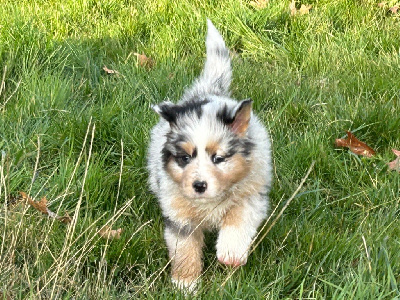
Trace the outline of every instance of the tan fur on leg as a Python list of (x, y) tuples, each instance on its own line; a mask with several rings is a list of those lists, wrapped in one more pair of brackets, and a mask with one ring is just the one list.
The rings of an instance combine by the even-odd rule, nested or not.
[(172, 277), (172, 281), (180, 287), (184, 287), (192, 291), (195, 287), (197, 278), (201, 275), (202, 267), (202, 248), (204, 244), (204, 239), (202, 231), (198, 230), (186, 236), (180, 234), (168, 228), (166, 230), (166, 239), (169, 250), (169, 255), (172, 261), (172, 269), (171, 273)]

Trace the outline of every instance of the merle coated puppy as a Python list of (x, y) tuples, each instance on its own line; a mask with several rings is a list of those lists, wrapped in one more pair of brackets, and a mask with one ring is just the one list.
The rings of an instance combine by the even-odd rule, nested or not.
[(202, 270), (203, 231), (209, 229), (217, 229), (219, 233), (216, 247), (218, 260), (224, 264), (234, 266), (244, 265), (247, 260), (250, 246), (259, 226), (266, 216), (269, 205), (268, 194), (272, 179), (272, 168), (270, 142), (266, 129), (252, 112), (252, 99), (237, 101), (230, 97), (231, 69), (229, 51), (226, 47), (223, 38), (209, 19), (206, 42), (207, 56), (203, 72), (185, 92), (179, 103), (164, 102), (153, 107), (161, 117), (160, 122), (152, 129), (148, 157), (149, 180), (151, 189), (158, 198), (165, 221), (165, 238), (172, 264), (172, 279), (178, 286), (191, 290), (195, 287)]

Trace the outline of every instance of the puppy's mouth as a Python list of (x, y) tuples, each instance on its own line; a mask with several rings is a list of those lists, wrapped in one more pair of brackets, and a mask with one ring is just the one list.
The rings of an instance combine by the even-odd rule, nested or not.
[(193, 201), (208, 202), (212, 202), (221, 198), (222, 195), (225, 194), (225, 190), (220, 188), (222, 186), (216, 185), (210, 177), (209, 180), (202, 179), (188, 180), (183, 181), (180, 186), (180, 190), (182, 195), (189, 200)]
[(185, 194), (186, 198), (194, 200), (199, 199), (212, 199), (216, 197), (216, 195), (210, 195), (207, 193), (199, 193), (194, 192), (190, 193), (187, 193)]
[(185, 192), (183, 193), (186, 198), (193, 201), (206, 202), (211, 202), (216, 201), (221, 198), (221, 194), (224, 194), (222, 193), (215, 193), (208, 191), (202, 192), (204, 193), (200, 193), (193, 191), (188, 192), (190, 193)]

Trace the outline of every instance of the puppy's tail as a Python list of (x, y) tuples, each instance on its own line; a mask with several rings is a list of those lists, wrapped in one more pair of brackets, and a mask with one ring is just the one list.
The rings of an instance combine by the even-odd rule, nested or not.
[(202, 80), (207, 84), (214, 90), (216, 94), (229, 95), (229, 89), (231, 81), (231, 73), (232, 75), (231, 66), (229, 52), (222, 37), (211, 21), (207, 19), (208, 31), (206, 41), (207, 57), (202, 75), (200, 76), (199, 81)]
[(184, 98), (188, 100), (194, 97), (201, 97), (210, 94), (221, 96), (229, 96), (229, 89), (231, 81), (231, 77), (232, 73), (229, 52), (222, 37), (210, 20), (207, 20), (208, 30), (206, 40), (206, 44), (207, 56), (203, 71), (199, 78), (194, 83), (184, 94)]

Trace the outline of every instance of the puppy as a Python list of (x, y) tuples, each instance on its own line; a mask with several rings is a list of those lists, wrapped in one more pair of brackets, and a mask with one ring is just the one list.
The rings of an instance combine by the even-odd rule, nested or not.
[(172, 266), (172, 281), (182, 288), (193, 290), (202, 270), (202, 248), (204, 244), (203, 230), (217, 229), (219, 233), (216, 246), (218, 260), (223, 264), (237, 267), (245, 264), (248, 258), (249, 248), (261, 222), (265, 219), (269, 205), (268, 194), (271, 185), (272, 169), (270, 142), (267, 132), (261, 123), (252, 112), (252, 100), (248, 99), (237, 102), (230, 97), (231, 68), (229, 52), (222, 37), (209, 19), (206, 41), (207, 58), (201, 75), (185, 92), (178, 104), (164, 102), (152, 108), (161, 116), (160, 122), (152, 129), (148, 157), (149, 182), (151, 189), (158, 198), (165, 222), (165, 238)]

